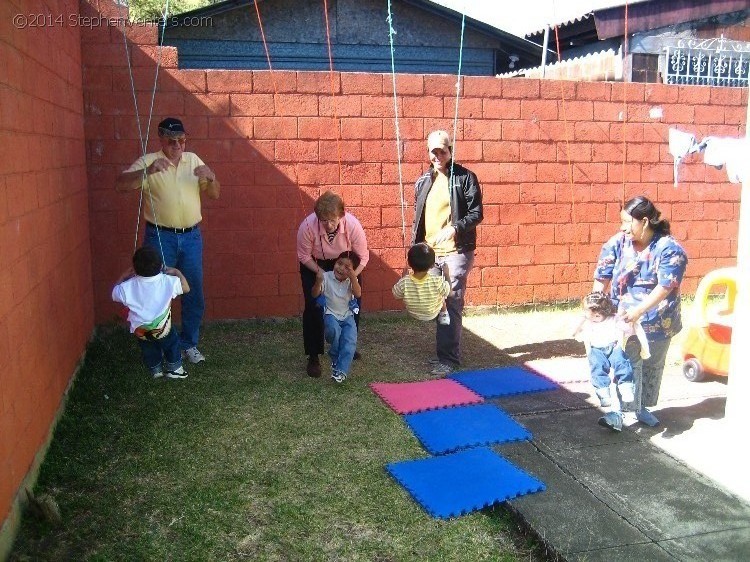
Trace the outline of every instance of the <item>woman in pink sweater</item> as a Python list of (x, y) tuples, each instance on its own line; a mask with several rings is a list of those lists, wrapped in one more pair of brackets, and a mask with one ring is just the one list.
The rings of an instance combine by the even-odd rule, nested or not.
[[(352, 215), (346, 212), (342, 198), (331, 191), (326, 191), (315, 201), (314, 212), (303, 220), (299, 228), (297, 238), (297, 253), (300, 264), (300, 273), (305, 303), (303, 315), (303, 336), (305, 353), (308, 357), (307, 374), (312, 377), (319, 377), (321, 373), (319, 357), (324, 351), (323, 311), (317, 304), (311, 293), (318, 270), (332, 271), (337, 258), (343, 252), (352, 251), (360, 257), (360, 263), (354, 271), (361, 285), (361, 272), (368, 263), (369, 255), (366, 238), (361, 223)], [(355, 323), (359, 327), (359, 314), (357, 309), (355, 313)], [(355, 360), (360, 356), (355, 353)]]

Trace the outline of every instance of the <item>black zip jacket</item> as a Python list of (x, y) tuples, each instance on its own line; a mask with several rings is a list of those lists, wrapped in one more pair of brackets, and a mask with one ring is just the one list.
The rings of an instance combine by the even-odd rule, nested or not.
[[(476, 227), (483, 220), (482, 197), (479, 183), (476, 174), (458, 164), (453, 164), (453, 176), (450, 191), (451, 224), (456, 230), (456, 236), (455, 241), (458, 253), (463, 253), (475, 250), (476, 246)], [(415, 216), (412, 235), (412, 244), (425, 241), (425, 206), (427, 197), (433, 184), (436, 172), (431, 168), (416, 181), (415, 188)], [(451, 163), (449, 161), (447, 168), (450, 176)]]

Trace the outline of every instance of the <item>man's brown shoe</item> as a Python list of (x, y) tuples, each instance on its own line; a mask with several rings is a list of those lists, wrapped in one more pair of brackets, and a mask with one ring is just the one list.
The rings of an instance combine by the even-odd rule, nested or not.
[(321, 376), (321, 367), (318, 355), (310, 355), (308, 358), (307, 368), (307, 372), (308, 376), (317, 378)]

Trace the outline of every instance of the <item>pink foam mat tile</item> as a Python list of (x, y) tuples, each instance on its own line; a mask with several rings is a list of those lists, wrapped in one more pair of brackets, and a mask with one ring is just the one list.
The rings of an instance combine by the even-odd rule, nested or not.
[(460, 384), (450, 379), (439, 379), (418, 382), (400, 383), (371, 383), (370, 388), (393, 410), (399, 414), (409, 414), (427, 410), (481, 403), (485, 400), (479, 395)]

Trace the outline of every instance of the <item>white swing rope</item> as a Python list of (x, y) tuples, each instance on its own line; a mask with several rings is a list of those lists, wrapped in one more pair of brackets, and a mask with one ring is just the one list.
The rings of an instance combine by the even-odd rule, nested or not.
[[(154, 77), (154, 84), (152, 89), (146, 133), (144, 137), (142, 130), (130, 54), (127, 43), (127, 34), (123, 30), (123, 43), (127, 62), (136, 118), (142, 157), (144, 161), (144, 166), (142, 175), (136, 226), (134, 240), (134, 253), (137, 248), (141, 214), (143, 203), (143, 185), (146, 184), (155, 222), (159, 225), (156, 208), (147, 178), (147, 166), (145, 166), (145, 160), (147, 145), (155, 100), (159, 71), (161, 64), (164, 37), (167, 16), (169, 12), (169, 0), (166, 0), (162, 17), (161, 36), (158, 43), (157, 58), (157, 64)], [(159, 231), (157, 228), (157, 238), (162, 259), (164, 263), (164, 254)]]
[(459, 105), (461, 86), (462, 53), (463, 51), (464, 35), (465, 25), (465, 2), (462, 15), (458, 66), (456, 88), (456, 96), (453, 126), (453, 136), (451, 148), (451, 168), (449, 182), (449, 191), (452, 192), (453, 186), (453, 181), (456, 146), (456, 140)]
[[(395, 60), (395, 50), (393, 36), (397, 34), (393, 26), (393, 17), (391, 0), (388, 0), (387, 5), (388, 11), (387, 22), (389, 26), (389, 38), (391, 61), (392, 84), (396, 141), (400, 195), (403, 246), (406, 253), (405, 201), (402, 168), (402, 145), (400, 135), (396, 83)], [(462, 13), (457, 82), (456, 83), (456, 98), (453, 125), (453, 138), (451, 148), (451, 169), (449, 181), (449, 189), (452, 189), (453, 177), (453, 167), (455, 159), (455, 146), (461, 85), (461, 74), (465, 24), (465, 13)]]
[(396, 147), (398, 166), (398, 173), (400, 193), (400, 199), (402, 230), (402, 245), (406, 254), (406, 239), (405, 210), (406, 204), (404, 192), (402, 165), (402, 144), (401, 144), (397, 97), (394, 48), (394, 42), (393, 38), (396, 32), (393, 26), (393, 17), (391, 4), (391, 0), (388, 0), (387, 4), (388, 12), (387, 21), (389, 28), (389, 36), (392, 79), (392, 85), (394, 112), (394, 122), (396, 141)]

